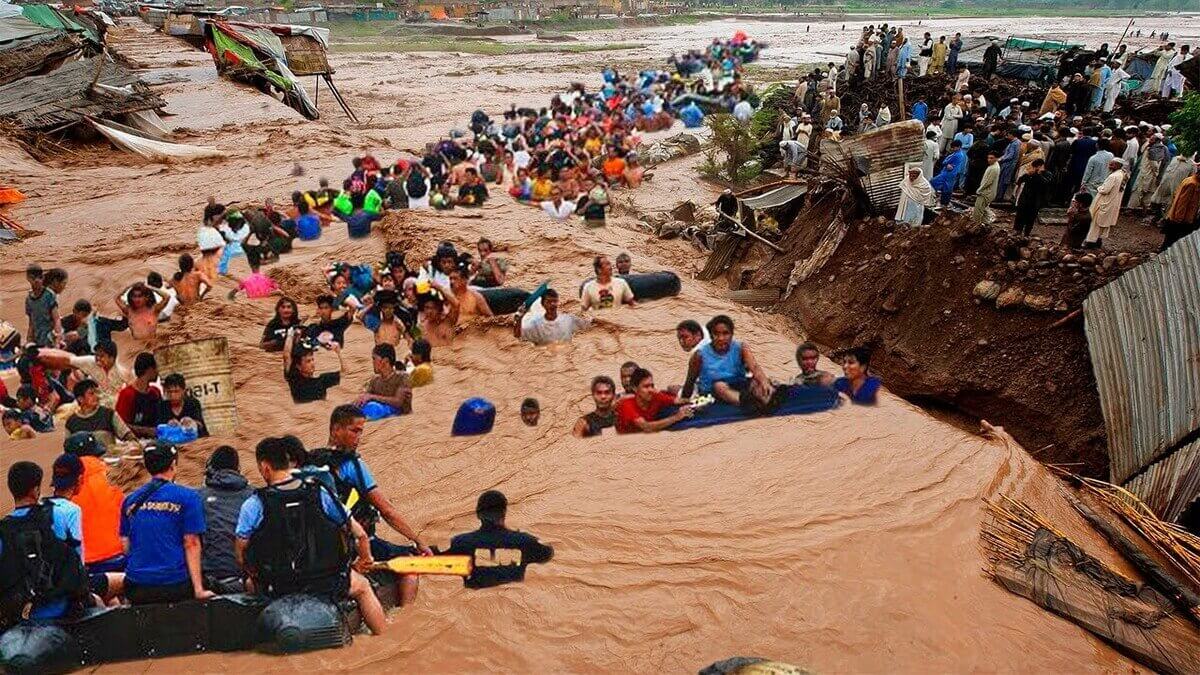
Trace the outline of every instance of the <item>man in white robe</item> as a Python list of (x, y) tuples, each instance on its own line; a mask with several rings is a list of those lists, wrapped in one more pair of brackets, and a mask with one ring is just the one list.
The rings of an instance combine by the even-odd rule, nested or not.
[(911, 225), (918, 226), (923, 224), (924, 212), (927, 207), (933, 207), (937, 202), (937, 195), (931, 183), (924, 177), (920, 163), (907, 163), (906, 172), (900, 183), (900, 195), (895, 220), (899, 222), (905, 222)]
[(1114, 62), (1110, 65), (1113, 69), (1108, 80), (1105, 85), (1105, 90), (1103, 106), (1103, 112), (1111, 112), (1115, 105), (1118, 96), (1123, 92), (1124, 82), (1132, 77), (1125, 70)]
[(1113, 159), (1109, 162), (1110, 173), (1098, 190), (1090, 209), (1092, 220), (1091, 226), (1085, 240), (1085, 247), (1092, 248), (1099, 248), (1108, 236), (1111, 229), (1118, 221), (1126, 177), (1123, 160)]

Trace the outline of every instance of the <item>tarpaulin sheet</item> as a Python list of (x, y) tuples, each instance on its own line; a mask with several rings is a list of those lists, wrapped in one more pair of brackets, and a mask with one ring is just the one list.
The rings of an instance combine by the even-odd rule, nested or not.
[(1005, 45), (1006, 48), (1026, 50), (1066, 51), (1072, 48), (1082, 48), (1084, 45), (1076, 43), (1071, 43), (1049, 40), (1043, 40), (1015, 37), (1009, 37)]
[(23, 17), (19, 16), (0, 19), (0, 45), (9, 42), (44, 34), (56, 32)]
[(782, 206), (806, 194), (807, 185), (786, 185), (756, 196), (744, 198), (740, 200), (743, 205), (755, 210), (767, 209)]
[(286, 53), (279, 37), (266, 27), (258, 27), (246, 24), (232, 25), (225, 22), (210, 22), (217, 59), (230, 66), (252, 70), (261, 75), (284, 92), (286, 103), (309, 119), (317, 119), (319, 115), (316, 107), (287, 65)]

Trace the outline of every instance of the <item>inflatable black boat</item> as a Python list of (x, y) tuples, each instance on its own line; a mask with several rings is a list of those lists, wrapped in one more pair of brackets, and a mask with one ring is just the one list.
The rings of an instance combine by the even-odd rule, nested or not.
[[(660, 299), (677, 295), (681, 289), (681, 280), (675, 273), (667, 271), (643, 273), (620, 276), (625, 279), (639, 302)], [(529, 296), (529, 292), (522, 289), (511, 287), (496, 287), (498, 288), (478, 289), (487, 301), (492, 312), (497, 315), (511, 314), (517, 311)], [(580, 295), (587, 279), (579, 287)]]
[[(216, 597), (212, 600), (86, 610), (78, 617), (44, 625), (21, 624), (0, 635), (0, 669), (8, 673), (65, 673), (84, 666), (110, 662), (216, 651), (237, 651), (257, 649), (273, 653), (290, 653), (346, 646), (363, 625), (355, 603), (349, 600), (337, 604), (309, 595), (292, 595), (273, 600), (262, 596), (241, 594)], [(389, 572), (371, 573), (375, 590), (385, 610), (397, 606), (394, 578)]]

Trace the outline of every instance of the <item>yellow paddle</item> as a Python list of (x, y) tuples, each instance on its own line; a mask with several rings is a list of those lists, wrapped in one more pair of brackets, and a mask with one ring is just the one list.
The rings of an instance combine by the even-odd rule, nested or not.
[(437, 555), (433, 556), (400, 556), (384, 562), (374, 563), (372, 570), (386, 570), (399, 574), (469, 576), (472, 571), (472, 560), (470, 556), (462, 555)]

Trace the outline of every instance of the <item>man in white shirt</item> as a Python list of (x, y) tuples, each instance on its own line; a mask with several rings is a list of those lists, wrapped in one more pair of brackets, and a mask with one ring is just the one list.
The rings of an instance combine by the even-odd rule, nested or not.
[(94, 355), (72, 356), (69, 362), (71, 368), (81, 372), (85, 377), (76, 377), (72, 383), (88, 379), (95, 381), (99, 386), (99, 396), (101, 405), (113, 408), (118, 392), (132, 379), (128, 370), (117, 362), (117, 346), (110, 340), (100, 340), (95, 346)]
[(561, 189), (555, 187), (552, 192), (552, 199), (540, 203), (541, 208), (553, 219), (559, 221), (565, 221), (575, 212), (576, 206), (574, 200), (564, 200)]
[(559, 298), (557, 291), (548, 288), (540, 300), (545, 313), (538, 316), (531, 316), (525, 321), (527, 308), (523, 307), (517, 312), (514, 333), (515, 337), (540, 345), (570, 341), (577, 331), (590, 326), (592, 320), (570, 314), (562, 314), (558, 312)]
[(585, 284), (581, 293), (582, 306), (585, 311), (591, 309), (605, 309), (618, 308), (624, 304), (635, 307), (636, 301), (632, 290), (624, 279), (613, 276), (613, 264), (605, 255), (599, 255), (594, 258), (593, 265), (596, 277)]

